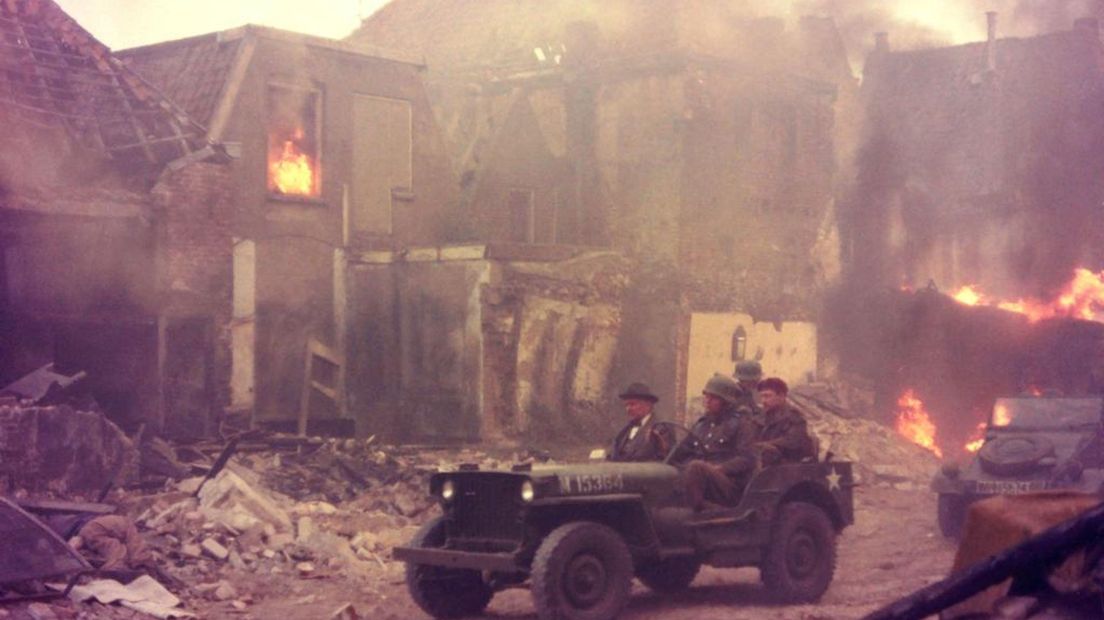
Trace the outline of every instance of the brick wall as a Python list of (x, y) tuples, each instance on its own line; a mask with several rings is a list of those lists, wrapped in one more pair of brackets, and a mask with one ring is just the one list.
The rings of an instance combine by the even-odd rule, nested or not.
[(162, 298), (161, 314), (164, 322), (164, 422), (168, 434), (209, 432), (229, 400), (231, 359), (230, 344), (230, 324), (232, 313), (232, 289), (234, 193), (229, 167), (217, 164), (195, 163), (174, 171), (167, 171), (152, 192), (157, 206), (158, 240), (158, 290)]

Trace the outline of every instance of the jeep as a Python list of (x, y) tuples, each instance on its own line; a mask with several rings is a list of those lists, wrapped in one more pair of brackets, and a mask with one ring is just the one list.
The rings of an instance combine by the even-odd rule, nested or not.
[(947, 538), (959, 538), (967, 509), (972, 502), (992, 495), (1015, 494), (1057, 488), (1096, 493), (1104, 480), (1104, 446), (1101, 426), (1104, 399), (1096, 397), (1021, 396), (996, 400), (986, 427), (984, 442), (964, 468), (952, 463), (945, 464), (933, 478), (932, 490), (938, 494), (937, 519), (941, 531)]
[(413, 600), (432, 617), (449, 618), (480, 613), (499, 589), (528, 585), (538, 616), (544, 620), (603, 620), (617, 616), (627, 602), (633, 576), (655, 592), (668, 593), (688, 587), (703, 564), (718, 567), (759, 567), (764, 585), (783, 602), (816, 602), (828, 587), (834, 574), (837, 534), (853, 521), (853, 487), (851, 462), (815, 461), (766, 467), (751, 478), (738, 504), (730, 508), (696, 513), (679, 501), (679, 468), (669, 462), (680, 449), (677, 445), (663, 462), (597, 462), (551, 465), (518, 465), (507, 471), (486, 471), (470, 464), (431, 476), (430, 493), (442, 504), (443, 515), (425, 524), (407, 546), (394, 548), (394, 557), (406, 563), (406, 583)]

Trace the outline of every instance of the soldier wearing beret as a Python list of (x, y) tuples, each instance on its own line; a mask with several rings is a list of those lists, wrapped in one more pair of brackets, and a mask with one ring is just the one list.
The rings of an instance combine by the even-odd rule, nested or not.
[(795, 463), (814, 456), (814, 443), (808, 432), (806, 422), (802, 414), (788, 404), (788, 386), (781, 378), (771, 377), (760, 382), (758, 387), (763, 407), (761, 431), (755, 445), (761, 464), (767, 466), (782, 463)]

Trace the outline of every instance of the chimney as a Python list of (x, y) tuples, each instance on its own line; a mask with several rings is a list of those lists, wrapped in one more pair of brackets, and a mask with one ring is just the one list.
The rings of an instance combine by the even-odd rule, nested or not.
[(986, 58), (986, 71), (995, 71), (995, 54), (996, 38), (997, 12), (993, 11), (986, 12), (987, 24), (987, 38), (985, 50)]
[(875, 44), (874, 51), (884, 53), (890, 51), (889, 47), (888, 32), (877, 32), (874, 34), (875, 40)]

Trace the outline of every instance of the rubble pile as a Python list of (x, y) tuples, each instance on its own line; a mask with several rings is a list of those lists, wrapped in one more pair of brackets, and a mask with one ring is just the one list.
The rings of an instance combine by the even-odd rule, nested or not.
[(856, 415), (856, 409), (867, 416), (872, 398), (865, 398), (858, 389), (817, 383), (796, 387), (790, 391), (790, 401), (805, 414), (810, 431), (818, 438), (821, 458), (830, 451), (835, 459), (854, 462), (853, 471), (859, 483), (894, 487), (900, 490), (927, 489), (940, 461), (933, 453), (910, 441), (885, 425)]
[(61, 495), (96, 493), (112, 482), (125, 482), (134, 478), (137, 472), (139, 455), (132, 441), (101, 412), (76, 410), (66, 405), (54, 406), (37, 406), (11, 403), (0, 406), (0, 483), (7, 489), (24, 489), (34, 492), (49, 492)]

